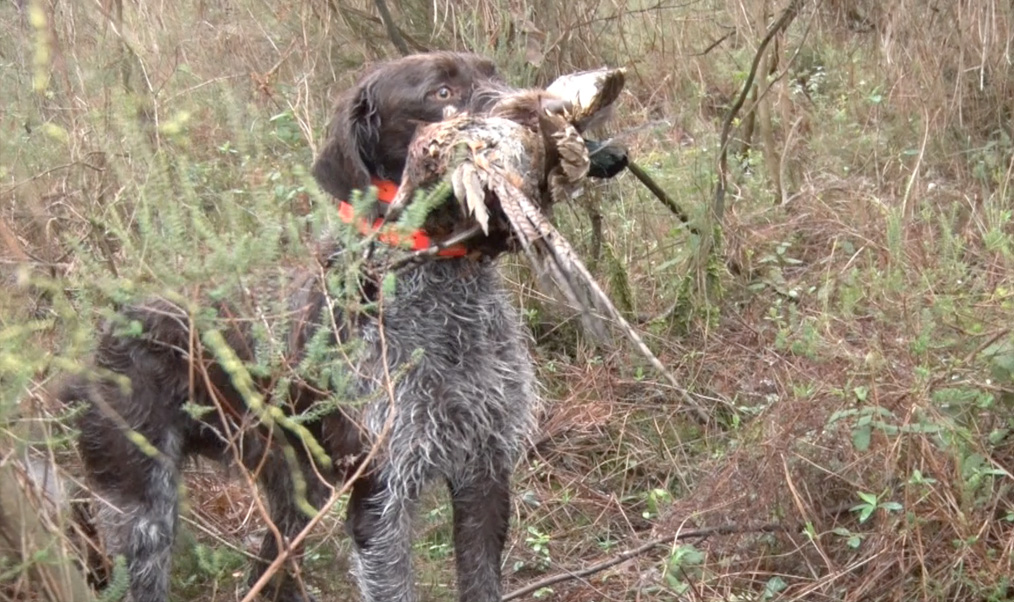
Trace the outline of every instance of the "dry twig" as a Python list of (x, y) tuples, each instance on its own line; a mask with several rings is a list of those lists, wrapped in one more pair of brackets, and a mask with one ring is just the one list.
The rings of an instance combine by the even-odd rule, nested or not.
[(713, 207), (714, 216), (717, 222), (721, 223), (724, 213), (725, 194), (727, 183), (727, 158), (729, 138), (734, 120), (744, 104), (755, 81), (760, 63), (765, 54), (767, 47), (777, 34), (788, 27), (797, 14), (803, 4), (803, 0), (792, 0), (777, 21), (770, 27), (767, 33), (758, 46), (749, 72), (738, 97), (726, 115), (723, 125), (720, 140), (718, 168), (718, 180), (715, 191)]
[(576, 579), (580, 579), (602, 571), (649, 552), (657, 547), (670, 546), (675, 542), (690, 539), (697, 539), (702, 540), (714, 535), (720, 535), (750, 533), (764, 533), (784, 531), (785, 527), (778, 523), (770, 523), (754, 527), (747, 527), (736, 525), (725, 525), (678, 532), (651, 540), (635, 548), (623, 552), (613, 557), (579, 571), (571, 571), (555, 574), (522, 587), (502, 597), (503, 602), (519, 598), (543, 588), (563, 582)]

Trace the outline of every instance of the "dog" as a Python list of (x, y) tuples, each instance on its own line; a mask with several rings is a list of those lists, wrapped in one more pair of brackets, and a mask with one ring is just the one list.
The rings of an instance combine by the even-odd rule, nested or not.
[[(367, 401), (303, 421), (299, 432), (265, 419), (268, 403), (292, 416), (315, 408), (328, 394), (308, 379), (294, 378), (281, 399), (269, 376), (237, 376), (234, 359), (252, 363), (257, 357), (250, 321), (225, 320), (218, 346), (191, 325), (192, 314), (168, 299), (153, 299), (123, 309), (123, 319), (140, 326), (141, 336), (131, 336), (110, 325), (100, 336), (90, 372), (74, 376), (59, 395), (64, 402), (86, 402), (80, 422), (79, 449), (97, 503), (96, 522), (110, 556), (125, 556), (130, 578), (128, 602), (167, 602), (171, 551), (178, 520), (178, 484), (181, 465), (188, 457), (201, 456), (227, 463), (238, 460), (257, 477), (278, 533), (288, 540), (309, 523), (305, 503), (318, 508), (329, 496), (328, 483), (340, 483), (355, 471), (345, 524), (353, 542), (353, 572), (364, 602), (410, 602), (416, 599), (411, 562), (411, 517), (423, 486), (442, 480), (450, 490), (459, 600), (487, 602), (501, 599), (501, 558), (509, 523), (511, 473), (534, 423), (539, 403), (527, 332), (506, 294), (491, 253), (448, 254), (414, 264), (396, 275), (393, 296), (383, 294), (382, 278), (365, 269), (356, 293), (367, 309), (348, 313), (334, 303), (322, 274), (304, 277), (291, 295), (292, 324), (288, 338), (292, 366), (307, 360), (306, 349), (322, 338), (332, 345), (355, 344), (346, 368), (350, 394)], [(386, 62), (367, 74), (336, 105), (326, 139), (311, 169), (321, 188), (342, 201), (378, 181), (398, 182), (415, 128), (459, 110), (481, 111), (484, 103), (474, 91), (503, 85), (492, 61), (470, 54), (429, 53)], [(261, 595), (278, 602), (304, 602), (311, 599), (292, 575), (279, 571)], [(269, 529), (249, 578), (256, 583), (279, 551), (279, 538)], [(307, 433), (322, 445), (331, 463), (308, 451)], [(219, 316), (234, 314), (236, 309), (222, 303)]]

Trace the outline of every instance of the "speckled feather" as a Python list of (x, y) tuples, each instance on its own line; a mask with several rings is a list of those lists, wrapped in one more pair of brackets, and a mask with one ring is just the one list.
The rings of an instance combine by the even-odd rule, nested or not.
[[(658, 372), (676, 386), (676, 381), (599, 286), (571, 246), (546, 215), (552, 204), (568, 199), (587, 176), (589, 159), (579, 131), (613, 103), (623, 86), (622, 70), (602, 70), (574, 76), (556, 90), (571, 89), (570, 98), (554, 105), (546, 99), (560, 101), (559, 96), (529, 91), (506, 96), (484, 117), (463, 115), (421, 128), (411, 146), (405, 175), (394, 206), (409, 203), (416, 191), (446, 178), (452, 182), (462, 210), (464, 229), (477, 222), (488, 235), (492, 224), (504, 224), (536, 269), (579, 314), (586, 329), (602, 341), (609, 339), (604, 317), (618, 327)], [(602, 99), (588, 92), (598, 84)], [(487, 190), (497, 202), (490, 205)]]

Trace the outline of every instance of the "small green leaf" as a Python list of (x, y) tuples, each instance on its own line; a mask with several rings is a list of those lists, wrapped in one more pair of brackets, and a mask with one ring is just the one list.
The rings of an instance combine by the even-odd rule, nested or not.
[(846, 410), (840, 410), (833, 413), (828, 420), (829, 425), (833, 423), (846, 417), (855, 416), (859, 411), (855, 409), (848, 409)]
[(766, 600), (772, 598), (787, 587), (787, 583), (780, 577), (776, 576), (771, 578), (766, 582), (763, 595)]
[(920, 484), (933, 484), (937, 482), (937, 480), (933, 478), (924, 476), (919, 469), (914, 469), (912, 475), (908, 481), (908, 483), (913, 485)]
[(1010, 434), (1010, 429), (1004, 428), (999, 429), (993, 429), (988, 436), (988, 440), (991, 445), (997, 445), (1001, 443)]
[(383, 278), (381, 288), (383, 296), (390, 298), (394, 296), (396, 290), (397, 282), (396, 274), (393, 272), (387, 272)]
[(858, 452), (863, 452), (869, 449), (871, 438), (871, 427), (868, 425), (854, 428), (852, 440), (855, 448)]
[(857, 492), (857, 494), (863, 501), (872, 506), (876, 506), (878, 502), (878, 496), (874, 494), (870, 493), (862, 492)]

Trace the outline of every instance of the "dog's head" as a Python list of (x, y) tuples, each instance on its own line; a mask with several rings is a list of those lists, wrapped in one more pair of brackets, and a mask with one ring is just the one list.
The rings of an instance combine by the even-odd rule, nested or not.
[(371, 177), (399, 181), (404, 168), (408, 147), (419, 124), (441, 121), (448, 107), (463, 109), (470, 105), (474, 91), (499, 80), (494, 63), (477, 55), (445, 52), (409, 56), (382, 64), (363, 77), (358, 84), (337, 102), (326, 140), (313, 166), (312, 174), (324, 190), (338, 198), (347, 199), (352, 190), (369, 187)]

